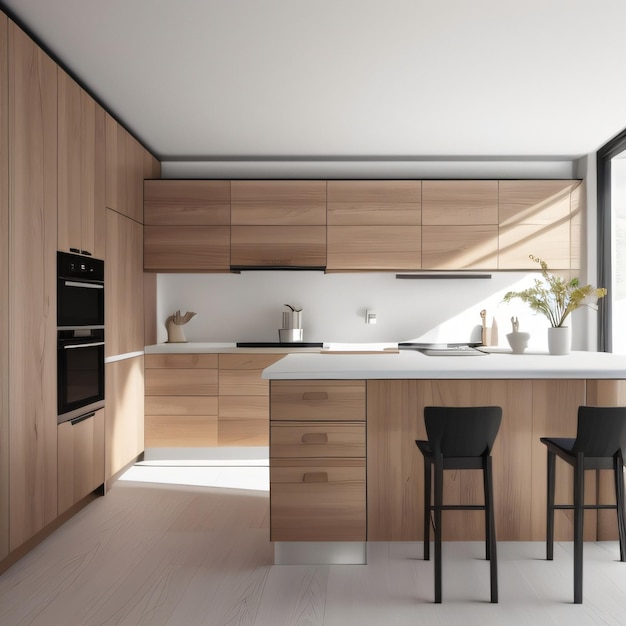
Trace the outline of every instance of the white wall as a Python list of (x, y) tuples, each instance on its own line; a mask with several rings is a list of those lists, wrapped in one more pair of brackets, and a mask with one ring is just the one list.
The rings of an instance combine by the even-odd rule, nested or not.
[[(520, 289), (534, 278), (535, 274), (519, 272), (492, 273), (490, 280), (395, 280), (395, 274), (378, 273), (326, 274), (314, 272), (245, 272), (240, 275), (222, 274), (162, 274), (158, 276), (158, 303), (157, 308), (158, 342), (166, 341), (165, 318), (177, 310), (193, 310), (199, 314), (184, 327), (189, 341), (231, 342), (236, 341), (277, 341), (285, 302), (302, 307), (306, 341), (368, 342), (420, 340), (427, 341), (479, 341), (480, 310), (487, 309), (489, 325), (495, 316), (499, 331), (499, 345), (507, 346), (505, 335), (511, 330), (510, 318), (513, 314), (520, 319), (520, 328), (531, 333), (530, 349), (545, 349), (547, 320), (531, 314), (526, 306), (518, 302), (505, 306), (501, 301), (505, 291)], [(241, 161), (163, 162), (162, 178), (484, 178), (588, 178), (587, 244), (590, 258), (595, 259), (595, 162), (592, 155), (575, 162), (560, 160), (448, 160), (442, 161), (412, 160), (345, 160), (325, 161), (303, 160), (279, 161), (261, 158)], [(574, 349), (595, 349), (596, 314), (583, 309), (574, 313), (571, 320)], [(582, 269), (581, 280), (595, 281), (595, 261)], [(376, 325), (365, 325), (365, 309), (374, 309), (379, 317)]]

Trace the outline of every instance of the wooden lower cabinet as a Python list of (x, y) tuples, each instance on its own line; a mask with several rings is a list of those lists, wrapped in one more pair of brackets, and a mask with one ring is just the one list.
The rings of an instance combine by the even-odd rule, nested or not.
[(270, 406), (270, 535), (272, 541), (365, 541), (367, 521), (366, 488), (366, 387), (364, 381), (339, 380), (335, 381), (320, 380), (306, 381), (271, 381)]
[(145, 406), (145, 447), (198, 447), (267, 446), (269, 439), (269, 383), (260, 377), (264, 369), (284, 356), (283, 354), (256, 354), (244, 353), (218, 354), (180, 354), (146, 354)]
[(89, 419), (68, 421), (58, 425), (58, 515), (62, 514), (74, 504), (104, 483), (104, 467), (105, 425), (104, 409), (100, 409)]
[(366, 467), (364, 458), (354, 459), (304, 459), (272, 460), (270, 472), (271, 514), (271, 541), (366, 541)]

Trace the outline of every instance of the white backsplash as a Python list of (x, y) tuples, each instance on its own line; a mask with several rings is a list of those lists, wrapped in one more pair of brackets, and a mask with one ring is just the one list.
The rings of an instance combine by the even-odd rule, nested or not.
[[(507, 305), (502, 303), (502, 297), (508, 290), (518, 290), (531, 283), (536, 274), (521, 272), (492, 273), (492, 279), (440, 279), (398, 280), (393, 273), (334, 273), (286, 271), (251, 271), (238, 274), (159, 274), (157, 282), (157, 312), (158, 342), (166, 342), (165, 318), (176, 311), (198, 313), (185, 327), (186, 339), (192, 342), (277, 341), (285, 302), (303, 310), (304, 341), (343, 342), (385, 342), (408, 341), (450, 342), (480, 341), (480, 311), (486, 308), (488, 325), (496, 318), (500, 346), (509, 347), (505, 335), (511, 331), (510, 317), (518, 316), (521, 331), (531, 332), (529, 350), (546, 350), (547, 320), (542, 316), (533, 315), (527, 306), (518, 301)], [(595, 349), (595, 337), (586, 337), (585, 311), (577, 311), (571, 317), (574, 349)], [(365, 324), (366, 309), (377, 314), (377, 324)]]

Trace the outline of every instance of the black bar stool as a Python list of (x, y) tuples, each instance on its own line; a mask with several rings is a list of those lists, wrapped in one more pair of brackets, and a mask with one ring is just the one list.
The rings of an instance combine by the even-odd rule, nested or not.
[[(554, 509), (574, 509), (574, 603), (582, 604), (583, 575), (583, 533), (584, 509), (616, 509), (617, 513), (620, 551), (620, 561), (626, 561), (626, 512), (624, 494), (624, 459), (626, 447), (626, 407), (593, 407), (581, 406), (578, 410), (578, 422), (576, 438), (552, 438), (544, 437), (539, 440), (547, 446), (548, 457), (547, 478), (547, 513), (546, 558), (553, 561), (554, 527)], [(584, 505), (584, 470), (613, 469), (614, 474), (616, 505)], [(555, 467), (556, 455), (574, 467), (574, 505), (555, 504)]]
[[(491, 450), (501, 424), (502, 408), (497, 406), (475, 407), (429, 407), (423, 410), (428, 441), (415, 441), (424, 458), (424, 560), (430, 560), (430, 516), (434, 512), (435, 556), (435, 603), (441, 603), (442, 589), (442, 557), (441, 550), (443, 510), (485, 510), (485, 531), (486, 557), (490, 562), (490, 587), (492, 603), (498, 603), (496, 538), (493, 499), (492, 465)], [(443, 470), (483, 469), (484, 505), (443, 505)], [(431, 469), (434, 465), (434, 505), (431, 501)]]

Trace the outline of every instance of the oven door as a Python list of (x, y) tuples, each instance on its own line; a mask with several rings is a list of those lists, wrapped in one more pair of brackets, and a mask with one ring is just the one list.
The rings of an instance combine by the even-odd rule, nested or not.
[(104, 326), (104, 285), (100, 282), (96, 281), (78, 280), (70, 278), (59, 277), (57, 287), (57, 327), (62, 328), (72, 328), (86, 326), (91, 327)]
[(61, 423), (75, 418), (104, 406), (104, 329), (79, 329), (75, 330), (58, 330), (58, 417), (57, 422)]

